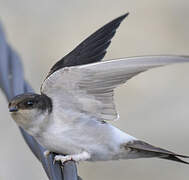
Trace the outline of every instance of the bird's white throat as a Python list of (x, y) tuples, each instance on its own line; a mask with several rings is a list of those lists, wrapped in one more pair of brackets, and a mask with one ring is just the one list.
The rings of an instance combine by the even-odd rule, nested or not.
[(24, 129), (30, 134), (34, 136), (35, 134), (39, 132), (41, 126), (46, 119), (47, 115), (48, 115), (48, 111), (42, 111), (35, 108), (36, 109), (31, 109), (27, 110), (27, 109), (22, 110), (22, 109), (16, 112), (11, 113), (12, 118), (14, 119), (18, 126), (22, 127)]

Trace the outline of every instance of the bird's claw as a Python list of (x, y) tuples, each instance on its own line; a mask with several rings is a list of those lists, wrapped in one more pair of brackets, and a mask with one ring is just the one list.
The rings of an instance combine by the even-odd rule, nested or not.
[(57, 155), (54, 157), (53, 164), (57, 163), (55, 162), (57, 161), (61, 162), (62, 166), (64, 166), (66, 162), (71, 161), (76, 161), (72, 158), (73, 157), (68, 155), (66, 156), (61, 155)]

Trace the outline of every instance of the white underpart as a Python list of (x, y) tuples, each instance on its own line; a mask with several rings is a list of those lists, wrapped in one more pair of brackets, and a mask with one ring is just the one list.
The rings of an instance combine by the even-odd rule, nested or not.
[(26, 130), (28, 133), (33, 135), (39, 133), (43, 127), (46, 123), (45, 122), (49, 120), (45, 117), (47, 117), (48, 113), (47, 111), (43, 112), (41, 110), (33, 109), (28, 109), (30, 110), (25, 109), (23, 110), (21, 109), (17, 112), (15, 112), (11, 113), (11, 115), (18, 125)]
[[(85, 160), (93, 161), (118, 159), (127, 157), (127, 153), (124, 149), (120, 149), (121, 145), (132, 141), (137, 139), (125, 133), (113, 126), (107, 123), (102, 123), (98, 121), (90, 119), (84, 116), (83, 119), (77, 119), (77, 120), (70, 116), (70, 118), (66, 120), (62, 121), (61, 119), (57, 120), (58, 117), (56, 116), (57, 123), (49, 123), (49, 126), (42, 132), (34, 134), (33, 135), (39, 142), (41, 144), (45, 147), (50, 151), (55, 152), (62, 154), (74, 155), (81, 154), (85, 152), (91, 155)], [(50, 118), (49, 122), (53, 122), (54, 118)]]

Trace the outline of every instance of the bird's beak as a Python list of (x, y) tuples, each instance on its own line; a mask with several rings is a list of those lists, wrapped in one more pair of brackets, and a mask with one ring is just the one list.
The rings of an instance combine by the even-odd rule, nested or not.
[(15, 106), (11, 107), (9, 107), (9, 112), (17, 112), (18, 110), (19, 109)]

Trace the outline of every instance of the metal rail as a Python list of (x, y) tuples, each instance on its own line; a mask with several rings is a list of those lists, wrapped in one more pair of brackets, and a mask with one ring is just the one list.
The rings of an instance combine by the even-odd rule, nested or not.
[[(17, 53), (13, 50), (9, 44), (7, 43), (6, 38), (1, 25), (0, 26), (0, 87), (4, 93), (8, 101), (16, 95), (26, 92), (31, 92), (33, 91), (29, 84), (25, 81), (21, 62), (20, 58)], [(63, 169), (59, 163), (57, 163), (53, 164), (53, 158), (55, 154), (51, 154), (47, 159), (43, 154), (43, 153), (45, 149), (39, 144), (36, 141), (33, 137), (27, 134), (23, 129), (19, 127), (23, 137), (33, 153), (42, 164), (45, 171), (49, 179), (50, 180), (76, 180), (80, 179), (77, 174), (77, 170), (76, 166), (74, 162), (68, 162), (64, 165)]]

